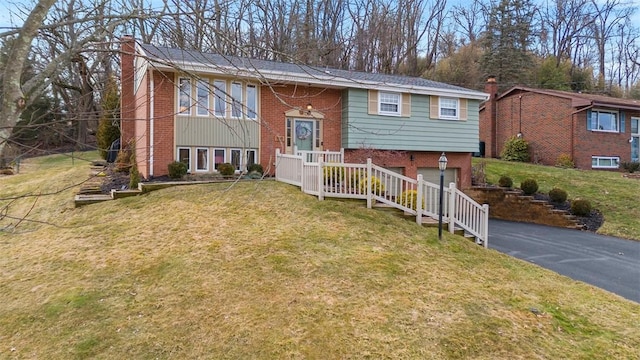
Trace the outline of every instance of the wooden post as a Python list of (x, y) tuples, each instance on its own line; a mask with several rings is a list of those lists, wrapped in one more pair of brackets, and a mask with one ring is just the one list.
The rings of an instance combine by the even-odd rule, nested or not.
[(416, 222), (418, 225), (422, 225), (422, 209), (423, 187), (423, 175), (418, 173), (417, 178), (417, 188), (416, 205), (415, 203), (416, 209)]
[(483, 229), (482, 233), (483, 239), (483, 246), (484, 248), (488, 248), (489, 221), (489, 205), (484, 203), (482, 207), (483, 211)]
[(275, 176), (277, 181), (281, 180), (280, 179), (278, 172), (278, 168), (280, 157), (280, 149), (276, 147), (275, 167)]
[(456, 184), (452, 182), (449, 186), (449, 200), (448, 205), (449, 227), (449, 232), (454, 234), (455, 228), (455, 223), (456, 205), (457, 207), (456, 198), (457, 198), (456, 193), (457, 189), (456, 188)]
[(319, 157), (318, 166), (318, 178), (317, 182), (318, 186), (318, 197), (319, 201), (325, 200), (324, 199), (324, 168), (324, 162), (322, 157)]
[(367, 194), (366, 193), (367, 199), (367, 208), (371, 209), (373, 203), (371, 174), (372, 170), (372, 161), (369, 157), (367, 160), (366, 178), (365, 177), (367, 184), (366, 190)]

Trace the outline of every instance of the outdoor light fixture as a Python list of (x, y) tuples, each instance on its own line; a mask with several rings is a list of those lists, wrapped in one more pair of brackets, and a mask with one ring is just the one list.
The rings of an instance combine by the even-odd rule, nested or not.
[(439, 168), (440, 172), (440, 186), (439, 209), (439, 216), (438, 237), (440, 241), (442, 238), (442, 228), (443, 198), (444, 172), (446, 169), (448, 160), (447, 159), (444, 152), (443, 152), (438, 161)]
[(306, 109), (309, 111), (311, 111), (313, 108), (312, 104), (310, 103), (309, 102), (306, 106)]

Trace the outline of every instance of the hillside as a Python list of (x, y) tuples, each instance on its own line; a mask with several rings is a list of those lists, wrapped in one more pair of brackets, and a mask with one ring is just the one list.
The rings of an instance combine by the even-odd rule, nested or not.
[(526, 179), (535, 179), (539, 186), (539, 192), (547, 193), (552, 189), (556, 187), (567, 191), (569, 199), (585, 199), (591, 202), (592, 206), (602, 212), (605, 222), (596, 232), (603, 234), (640, 241), (640, 207), (636, 205), (639, 200), (640, 179), (624, 177), (622, 172), (614, 171), (569, 169), (525, 163), (513, 162), (491, 159), (483, 159), (473, 158), (473, 165), (477, 168), (480, 164), (484, 164), (486, 179), (491, 184), (497, 184), (501, 176), (505, 175), (512, 178), (514, 187), (519, 187), (521, 182)]
[(9, 214), (30, 214), (31, 223), (5, 218), (0, 221), (0, 349), (0, 358), (189, 358), (334, 358), (505, 359), (510, 358), (635, 359), (640, 345), (640, 305), (477, 245), (445, 232), (443, 242), (437, 241), (437, 229), (425, 228), (387, 212), (366, 209), (363, 202), (327, 200), (321, 202), (291, 186), (270, 181), (176, 187), (121, 200), (73, 209), (72, 190), (63, 187), (88, 176), (88, 164), (62, 157), (31, 159), (16, 176), (0, 177), (0, 199), (27, 192), (61, 192), (37, 199), (0, 200), (1, 208), (10, 204)]

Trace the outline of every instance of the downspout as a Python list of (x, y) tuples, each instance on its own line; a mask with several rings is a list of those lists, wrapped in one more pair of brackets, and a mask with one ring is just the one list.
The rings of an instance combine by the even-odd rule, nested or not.
[(154, 97), (155, 99), (154, 92), (155, 94), (154, 83), (153, 70), (149, 70), (150, 82), (150, 136), (149, 134), (150, 139), (149, 156), (149, 177), (153, 179), (154, 173), (154, 114)]

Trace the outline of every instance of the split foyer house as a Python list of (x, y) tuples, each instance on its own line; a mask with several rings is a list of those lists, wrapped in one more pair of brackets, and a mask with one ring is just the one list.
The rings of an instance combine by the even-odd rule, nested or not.
[(438, 157), (445, 151), (449, 161), (445, 179), (463, 188), (471, 186), (471, 155), (479, 149), (479, 104), (488, 98), (484, 93), (419, 78), (367, 73), (237, 57), (162, 47), (136, 42), (133, 38), (124, 37), (121, 46), (121, 124), (123, 145), (134, 140), (139, 171), (145, 179), (168, 174), (168, 164), (174, 161), (185, 161), (190, 173), (215, 173), (218, 165), (224, 162), (232, 163), (238, 172), (244, 171), (249, 164), (260, 163), (268, 173), (274, 174), (276, 148), (283, 154), (306, 150), (321, 151), (343, 149), (346, 162), (361, 162), (370, 157), (374, 163), (413, 178), (422, 173), (426, 180), (438, 182)]
[(521, 136), (530, 144), (530, 154), (533, 161), (547, 165), (555, 165), (561, 155), (568, 156), (572, 159), (576, 167), (582, 169), (617, 169), (621, 162), (639, 161), (640, 134), (639, 130), (640, 114), (640, 101), (614, 98), (605, 96), (516, 86), (498, 95), (498, 86), (494, 78), (489, 78), (485, 86), (485, 92), (489, 93), (489, 100), (482, 105), (480, 111), (480, 139), (484, 144), (485, 156), (490, 157), (499, 157), (506, 141), (512, 136)]

